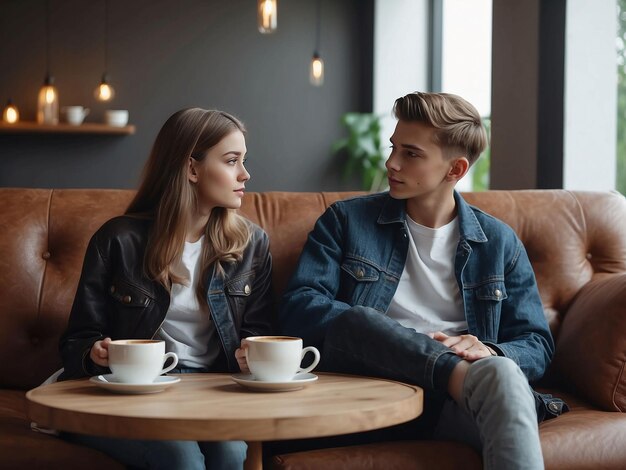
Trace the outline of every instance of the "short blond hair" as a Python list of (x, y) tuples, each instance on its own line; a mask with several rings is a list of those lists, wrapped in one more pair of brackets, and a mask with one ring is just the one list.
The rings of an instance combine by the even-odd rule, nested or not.
[(445, 155), (450, 155), (454, 152), (461, 152), (468, 160), (470, 165), (474, 163), (488, 144), (488, 137), (479, 114), (475, 107), (463, 98), (454, 94), (414, 92), (399, 98), (395, 101), (393, 111), (396, 118), (402, 121), (418, 121), (423, 122), (437, 129), (435, 133), (436, 143), (443, 147)]

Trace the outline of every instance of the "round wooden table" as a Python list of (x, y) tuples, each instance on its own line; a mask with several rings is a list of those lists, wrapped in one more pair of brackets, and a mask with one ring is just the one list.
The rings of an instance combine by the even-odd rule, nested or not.
[(123, 395), (104, 390), (85, 379), (54, 383), (33, 389), (26, 394), (29, 417), (40, 426), (71, 432), (121, 438), (194, 440), (199, 441), (246, 440), (249, 446), (246, 468), (261, 468), (261, 442), (267, 440), (279, 440), (330, 436), (378, 429), (402, 423), (418, 417), (422, 413), (423, 393), (421, 388), (393, 381), (372, 378), (321, 373), (317, 381), (300, 390), (285, 392), (261, 392), (251, 391), (235, 383), (228, 374), (182, 374), (180, 382), (159, 393), (139, 395)]

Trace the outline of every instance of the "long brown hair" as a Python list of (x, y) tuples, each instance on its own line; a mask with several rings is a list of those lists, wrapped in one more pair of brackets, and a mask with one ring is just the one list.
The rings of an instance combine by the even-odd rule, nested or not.
[[(222, 111), (191, 108), (176, 112), (165, 123), (158, 134), (143, 172), (142, 181), (134, 198), (126, 210), (126, 214), (152, 217), (154, 221), (147, 243), (144, 261), (144, 268), (148, 276), (162, 284), (169, 292), (172, 282), (184, 282), (171, 269), (174, 262), (181, 258), (191, 215), (197, 206), (197, 194), (194, 186), (188, 179), (188, 162), (190, 157), (200, 161), (206, 156), (208, 150), (215, 146), (226, 136), (235, 131), (245, 132), (245, 127), (236, 117)], [(205, 237), (202, 249), (201, 280), (198, 284), (196, 294), (200, 302), (206, 302), (204, 282), (214, 264), (218, 273), (223, 273), (222, 263), (241, 260), (243, 252), (250, 239), (249, 223), (233, 209), (218, 207), (212, 210), (204, 232)]]

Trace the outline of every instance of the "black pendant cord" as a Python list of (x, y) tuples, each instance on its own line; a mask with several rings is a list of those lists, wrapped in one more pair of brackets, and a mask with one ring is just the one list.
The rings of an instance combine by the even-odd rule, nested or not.
[(108, 0), (103, 1), (105, 5), (104, 26), (104, 73), (106, 76), (108, 69), (108, 33), (109, 13)]
[(317, 0), (316, 11), (317, 9), (316, 16), (316, 32), (315, 51), (315, 55), (319, 55), (320, 46), (321, 26), (321, 0)]
[(46, 53), (46, 77), (50, 77), (50, 48), (51, 50), (50, 41), (51, 43), (50, 36), (50, 0), (45, 0), (45, 19)]

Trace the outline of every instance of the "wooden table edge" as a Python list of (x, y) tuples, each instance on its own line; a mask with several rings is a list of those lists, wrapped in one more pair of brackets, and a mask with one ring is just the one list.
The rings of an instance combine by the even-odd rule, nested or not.
[[(184, 423), (194, 420), (189, 418), (180, 419), (127, 416), (116, 416), (114, 429), (103, 429), (98, 420), (105, 420), (111, 414), (58, 408), (53, 408), (38, 401), (36, 394), (39, 387), (30, 390), (26, 394), (28, 417), (39, 425), (68, 432), (76, 432), (113, 437), (167, 440), (171, 439), (192, 440), (234, 440), (257, 441), (282, 440), (323, 437), (380, 429), (409, 421), (418, 417), (423, 412), (423, 390), (418, 386), (381, 378), (357, 376), (352, 377), (387, 382), (413, 389), (414, 393), (398, 402), (391, 401), (371, 410), (355, 410), (353, 414), (367, 417), (366, 424), (361, 421), (359, 430), (353, 429), (354, 425), (346, 421), (353, 417), (343, 412), (329, 413), (314, 417), (306, 416), (283, 418), (268, 417), (233, 419), (211, 419), (212, 426), (195, 426), (191, 429)], [(311, 434), (310, 427), (319, 424), (323, 424), (329, 429)], [(319, 373), (321, 375), (344, 377), (349, 374)], [(285, 428), (281, 427), (281, 421), (289, 421), (289, 426)], [(88, 384), (88, 379), (76, 379), (77, 382)], [(258, 429), (266, 429), (264, 434), (259, 434)], [(255, 430), (247, 434), (247, 428)], [(207, 420), (200, 417), (198, 421)]]

